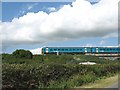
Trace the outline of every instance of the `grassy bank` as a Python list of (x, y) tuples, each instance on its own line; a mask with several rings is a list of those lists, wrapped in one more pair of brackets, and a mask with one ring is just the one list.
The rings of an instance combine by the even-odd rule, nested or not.
[(100, 80), (96, 80), (95, 82), (84, 85), (83, 85), (79, 87), (76, 88), (106, 88), (106, 87), (111, 85), (117, 82), (118, 82), (118, 74), (113, 76), (105, 78), (104, 78)]

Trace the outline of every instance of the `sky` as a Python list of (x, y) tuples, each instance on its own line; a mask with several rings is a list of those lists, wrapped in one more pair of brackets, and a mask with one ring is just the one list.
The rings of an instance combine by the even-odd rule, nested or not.
[[(2, 40), (2, 53), (11, 53), (17, 49), (21, 49), (30, 50), (35, 53), (39, 51), (41, 47), (46, 46), (117, 46), (118, 44), (118, 5), (117, 7), (118, 3), (119, 0), (88, 0), (90, 1), (84, 0), (75, 0), (77, 1), (69, 2), (2, 2), (2, 21), (0, 21), (0, 33)], [(95, 4), (91, 3), (89, 2), (96, 2)]]

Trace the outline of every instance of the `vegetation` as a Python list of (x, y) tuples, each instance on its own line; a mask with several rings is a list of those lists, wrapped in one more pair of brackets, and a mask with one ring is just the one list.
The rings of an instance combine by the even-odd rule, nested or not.
[(3, 70), (2, 74), (3, 82), (3, 87), (6, 88), (49, 88), (47, 87), (54, 88), (70, 88), (80, 86), (87, 83), (92, 82), (93, 82), (96, 80), (106, 76), (110, 76), (113, 75), (119, 71), (117, 70), (120, 70), (119, 66), (117, 63), (113, 65), (110, 64), (106, 65), (95, 65), (91, 66), (79, 65), (57, 64), (43, 64), (39, 65), (39, 64), (34, 65), (24, 64), (3, 64)]
[(13, 57), (18, 58), (19, 58), (32, 59), (33, 56), (31, 52), (27, 50), (19, 49), (21, 50), (17, 50), (12, 53)]
[(80, 62), (84, 62), (88, 61), (95, 62), (98, 64), (102, 64), (106, 63), (107, 64), (116, 62), (117, 60), (116, 61), (112, 61), (99, 58), (95, 56), (93, 56), (87, 55), (89, 56), (83, 55), (72, 55), (68, 54), (70, 55), (66, 54), (60, 55), (59, 56), (52, 54), (54, 55), (33, 55), (32, 59), (19, 58), (15, 58), (12, 54), (2, 54), (2, 57), (3, 63), (16, 64), (14, 63), (18, 64), (22, 64), (24, 63), (29, 64), (33, 64), (37, 63), (42, 64), (42, 63), (46, 64), (51, 63), (66, 64), (79, 64)]
[[(27, 58), (23, 55), (17, 52), (19, 51), (17, 49), (14, 53), (10, 54), (2, 54), (3, 66), (2, 64), (3, 69), (2, 74), (3, 84), (3, 88), (37, 88), (35, 89), (42, 88), (69, 88), (78, 87), (87, 83), (93, 82), (102, 78), (111, 76), (119, 72), (120, 68), (119, 60), (112, 61), (108, 60), (100, 59), (99, 58), (94, 56), (78, 55), (69, 55), (65, 54), (57, 56), (58, 55), (33, 55), (32, 58)], [(98, 64), (94, 65), (79, 65), (80, 62), (84, 62), (87, 61), (95, 62)], [(25, 52), (20, 50), (21, 53)], [(17, 55), (19, 54), (20, 56), (18, 57)]]

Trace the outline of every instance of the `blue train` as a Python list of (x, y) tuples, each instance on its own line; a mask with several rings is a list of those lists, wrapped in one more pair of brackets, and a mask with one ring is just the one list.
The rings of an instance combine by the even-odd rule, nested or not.
[(42, 49), (42, 53), (47, 54), (62, 53), (68, 53), (75, 54), (73, 53), (84, 54), (88, 53), (95, 54), (118, 54), (120, 52), (120, 48), (117, 46), (115, 47), (43, 47)]

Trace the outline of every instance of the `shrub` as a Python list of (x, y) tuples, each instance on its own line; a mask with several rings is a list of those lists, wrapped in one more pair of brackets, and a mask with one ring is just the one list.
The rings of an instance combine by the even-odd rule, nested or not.
[(3, 53), (2, 56), (2, 60), (8, 60), (12, 58), (13, 58), (11, 54)]
[(12, 54), (15, 58), (19, 58), (32, 59), (33, 56), (31, 52), (27, 50), (19, 49), (21, 50), (17, 50), (12, 53)]
[(50, 87), (55, 88), (53, 87), (59, 88), (57, 87), (67, 88), (81, 85), (87, 83), (92, 82), (96, 79), (100, 77), (103, 77), (109, 75), (113, 73), (115, 74), (118, 70), (119, 68), (119, 64), (115, 63), (117, 64), (100, 65), (96, 65), (90, 66), (80, 65), (58, 64), (55, 63), (55, 64), (20, 64), (3, 64), (3, 69), (2, 73), (3, 85), (4, 88), (38, 88), (42, 87), (47, 88), (45, 87)]

